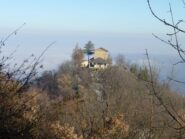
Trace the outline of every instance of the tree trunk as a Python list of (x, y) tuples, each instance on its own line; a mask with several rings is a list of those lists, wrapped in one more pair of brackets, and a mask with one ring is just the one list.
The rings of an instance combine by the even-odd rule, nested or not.
[(88, 68), (90, 68), (89, 58), (89, 54), (88, 57)]

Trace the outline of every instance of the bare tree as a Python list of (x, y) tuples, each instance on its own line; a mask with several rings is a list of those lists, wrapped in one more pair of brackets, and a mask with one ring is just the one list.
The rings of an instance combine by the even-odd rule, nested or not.
[[(182, 19), (181, 19), (176, 22), (174, 19), (174, 16), (172, 8), (170, 2), (169, 5), (169, 9), (171, 20), (172, 21), (168, 21), (160, 17), (156, 14), (152, 8), (150, 1), (151, 0), (147, 0), (148, 5), (150, 10), (152, 14), (155, 18), (166, 26), (170, 27), (173, 31), (172, 33), (167, 33), (167, 36), (170, 38), (166, 40), (158, 36), (153, 34), (156, 38), (168, 45), (170, 46), (177, 51), (178, 54), (181, 59), (182, 60), (177, 63), (184, 63), (185, 61), (185, 51), (184, 51), (182, 46), (179, 42), (178, 34), (179, 35), (181, 33), (185, 34), (185, 29), (181, 28), (183, 27), (178, 26), (184, 22)], [(183, 2), (184, 5), (184, 0), (182, 0)]]
[(72, 60), (76, 66), (76, 67), (80, 67), (83, 59), (84, 58), (84, 54), (82, 49), (80, 48), (79, 48), (78, 44), (77, 44), (73, 51), (72, 56)]
[[(172, 104), (170, 105), (166, 104), (165, 100), (163, 99), (161, 95), (161, 91), (157, 84), (157, 83), (153, 74), (152, 67), (150, 61), (149, 55), (147, 50), (146, 49), (146, 54), (148, 62), (150, 78), (146, 81), (149, 83), (150, 88), (149, 88), (151, 93), (153, 93), (151, 94), (155, 96), (154, 97), (158, 100), (159, 104), (160, 105), (164, 108), (165, 112), (172, 118), (172, 120), (176, 122), (178, 126), (176, 128), (176, 125), (173, 125), (173, 128), (179, 132), (179, 138), (182, 138), (182, 133), (183, 135), (184, 134), (185, 124), (185, 120), (177, 111)], [(170, 101), (171, 103), (171, 100)], [(183, 130), (183, 133), (182, 132)]]
[[(151, 5), (151, 1), (149, 0), (147, 0), (148, 6), (153, 16), (160, 22), (171, 29), (172, 29), (172, 32), (166, 34), (168, 38), (169, 39), (164, 39), (160, 37), (157, 35), (153, 34), (153, 36), (161, 41), (166, 44), (173, 48), (177, 53), (181, 60), (174, 64), (175, 65), (185, 63), (185, 52), (181, 43), (180, 44), (179, 35), (180, 35), (185, 33), (185, 29), (184, 29), (179, 25), (185, 22), (181, 19), (176, 22), (174, 18), (174, 14), (172, 8), (171, 3), (169, 3), (169, 11), (171, 19), (171, 21), (169, 21), (158, 16), (154, 11)], [(151, 92), (158, 101), (160, 105), (164, 108), (165, 111), (171, 118), (176, 124), (172, 125), (172, 126), (179, 134), (178, 133), (178, 138), (183, 138), (185, 131), (184, 132), (185, 126), (185, 120), (183, 116), (179, 113), (177, 109), (175, 109), (173, 104), (172, 103), (171, 104), (172, 100), (169, 101), (169, 104), (167, 104), (161, 95), (162, 92), (163, 91), (158, 88), (154, 79), (154, 75), (152, 73), (152, 67), (150, 61), (149, 55), (147, 51), (146, 49), (146, 54), (148, 62), (150, 78), (149, 79), (147, 82), (149, 83), (150, 89)], [(171, 78), (168, 78), (171, 80), (179, 83), (183, 83), (185, 82), (181, 81)], [(185, 5), (185, 4), (184, 0), (182, 0), (182, 4)]]
[[(34, 126), (37, 120), (35, 119), (39, 118), (37, 114), (38, 106), (33, 106), (38, 104), (35, 103), (35, 102), (39, 94), (40, 93), (31, 93), (27, 94), (28, 90), (29, 90), (33, 80), (35, 79), (39, 71), (39, 69), (43, 67), (41, 63), (42, 59), (43, 56), (50, 46), (54, 44), (55, 43), (51, 43), (44, 49), (38, 57), (32, 54), (27, 58), (19, 65), (16, 63), (10, 64), (13, 60), (15, 51), (13, 51), (10, 55), (6, 56), (1, 51), (0, 66), (0, 102), (1, 100), (0, 107), (0, 121), (1, 125), (0, 130), (0, 138), (27, 138), (31, 135), (30, 131)], [(6, 43), (12, 36), (16, 35), (19, 31), (25, 24), (25, 23), (8, 35), (4, 39), (0, 41), (0, 47), (2, 50), (2, 47), (6, 47)]]

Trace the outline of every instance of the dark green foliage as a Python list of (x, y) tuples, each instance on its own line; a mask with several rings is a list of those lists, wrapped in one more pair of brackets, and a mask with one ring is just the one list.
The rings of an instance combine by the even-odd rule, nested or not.
[(90, 41), (88, 41), (87, 45), (86, 43), (84, 48), (84, 52), (88, 57), (88, 68), (90, 65), (89, 63), (90, 57), (93, 53), (94, 55), (94, 50), (95, 52), (94, 48), (94, 44)]
[(90, 55), (94, 54), (94, 44), (90, 41), (88, 41), (86, 45), (85, 43), (84, 49), (84, 53), (88, 55)]

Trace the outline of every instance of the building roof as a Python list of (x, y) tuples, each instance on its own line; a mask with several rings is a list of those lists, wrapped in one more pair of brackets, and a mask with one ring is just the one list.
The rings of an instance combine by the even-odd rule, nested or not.
[(96, 50), (100, 49), (106, 52), (107, 52), (109, 51), (104, 48), (100, 47), (101, 48), (97, 48)]
[(91, 62), (97, 64), (107, 64), (109, 63), (105, 60), (101, 58), (97, 58), (95, 59), (91, 59)]

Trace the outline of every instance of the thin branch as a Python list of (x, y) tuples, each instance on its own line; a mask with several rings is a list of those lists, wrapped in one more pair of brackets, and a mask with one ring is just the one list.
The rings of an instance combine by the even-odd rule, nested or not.
[(177, 32), (171, 33), (167, 33), (166, 35), (170, 36), (174, 36), (176, 34), (180, 32), (178, 30)]
[(172, 46), (175, 50), (179, 50), (180, 52), (185, 53), (185, 51), (183, 49), (179, 48), (177, 48), (177, 45), (170, 42), (169, 40), (167, 41), (161, 38), (154, 34), (152, 34), (155, 38), (168, 45)]
[(167, 78), (171, 81), (172, 81), (183, 84), (185, 84), (185, 82), (174, 79), (170, 77)]
[(176, 47), (179, 55), (183, 62), (184, 61), (185, 63), (185, 59), (181, 53), (181, 51), (178, 39), (177, 34), (175, 33), (177, 29), (176, 28), (175, 24), (172, 10), (171, 5), (169, 2), (170, 12), (172, 21), (172, 25), (174, 26), (172, 26), (175, 34), (174, 35), (175, 37)]
[(4, 46), (6, 42), (11, 36), (16, 35), (18, 31), (22, 29), (26, 24), (27, 23), (23, 23), (22, 25), (9, 34), (4, 38), (6, 39), (1, 40), (0, 43), (0, 47)]
[(173, 113), (166, 105), (159, 94), (159, 93), (156, 89), (154, 82), (154, 78), (153, 76), (152, 69), (149, 56), (147, 49), (146, 50), (146, 55), (148, 63), (150, 76), (150, 80), (149, 83), (150, 83), (153, 94), (159, 102), (162, 107), (164, 108), (167, 113), (174, 121), (178, 123), (178, 124), (181, 128), (185, 128), (185, 123), (173, 114)]
[(153, 16), (161, 22), (168, 26), (172, 27), (179, 31), (183, 33), (185, 33), (185, 30), (179, 28), (179, 27), (172, 25), (174, 24), (170, 24), (170, 23), (165, 21), (165, 19), (161, 19), (160, 17), (155, 14), (151, 6), (150, 1), (151, 0), (147, 0), (148, 5), (151, 12)]
[(182, 0), (183, 5), (185, 5), (185, 0)]
[(172, 41), (173, 40), (164, 41), (166, 40), (162, 39), (159, 37), (153, 34), (153, 36), (166, 44), (170, 45), (171, 46), (176, 50), (177, 50), (179, 56), (184, 63), (185, 61), (185, 52), (180, 46), (177, 34), (180, 32), (181, 32), (185, 33), (185, 31), (184, 30), (180, 30), (178, 27), (179, 24), (183, 22), (183, 20), (180, 20), (175, 24), (173, 13), (170, 2), (169, 5), (171, 20), (172, 24), (169, 23), (164, 20), (163, 20), (156, 15), (152, 9), (150, 4), (150, 0), (147, 0), (149, 8), (154, 17), (156, 18), (160, 21), (164, 23), (165, 23), (165, 25), (172, 27), (173, 31), (174, 32), (170, 34), (166, 34), (169, 36), (174, 37), (175, 41), (175, 45)]
[(27, 76), (25, 78), (24, 80), (23, 78), (24, 82), (18, 90), (17, 92), (19, 93), (20, 92), (25, 88), (23, 87), (27, 87), (26, 86), (31, 79), (32, 77), (35, 73), (34, 70), (35, 72), (36, 68), (38, 65), (41, 58), (50, 47), (56, 43), (56, 41), (53, 42), (47, 46), (44, 50), (36, 60), (31, 69)]
[(173, 66), (175, 66), (179, 64), (184, 64), (184, 61), (179, 61), (173, 64)]

